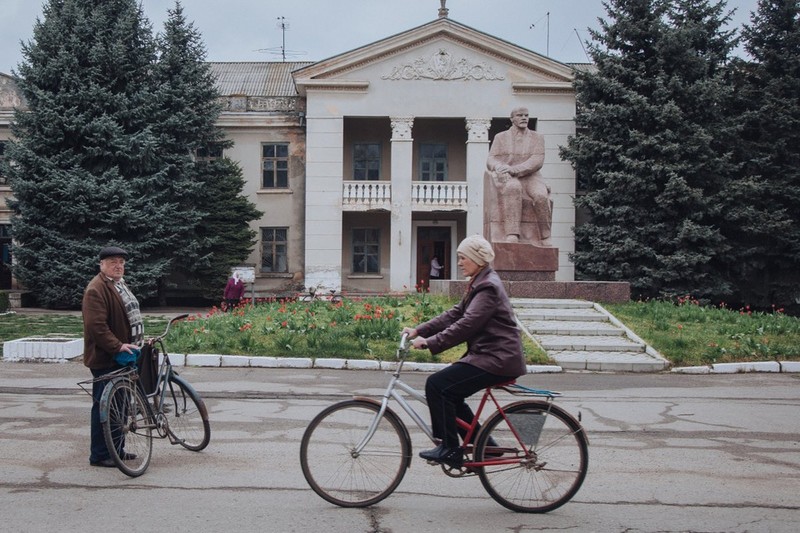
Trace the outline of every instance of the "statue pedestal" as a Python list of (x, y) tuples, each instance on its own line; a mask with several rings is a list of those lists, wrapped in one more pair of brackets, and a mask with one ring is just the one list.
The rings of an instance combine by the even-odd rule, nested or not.
[(555, 273), (558, 269), (558, 248), (550, 247), (543, 247), (527, 243), (492, 242), (492, 246), (495, 253), (495, 258), (492, 264), (493, 269), (498, 272), (501, 279), (505, 281), (555, 281)]

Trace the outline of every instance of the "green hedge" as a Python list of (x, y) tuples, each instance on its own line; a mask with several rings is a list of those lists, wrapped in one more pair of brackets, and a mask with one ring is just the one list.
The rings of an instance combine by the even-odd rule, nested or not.
[(0, 313), (5, 312), (9, 309), (10, 305), (9, 295), (7, 291), (0, 291)]

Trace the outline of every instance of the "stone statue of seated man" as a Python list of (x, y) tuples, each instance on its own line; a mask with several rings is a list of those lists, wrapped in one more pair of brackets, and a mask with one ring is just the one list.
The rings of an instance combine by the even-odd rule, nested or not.
[(488, 186), (494, 189), (488, 206), (491, 241), (496, 242), (526, 242), (542, 246), (551, 246), (552, 202), (550, 195), (550, 187), (546, 185), (540, 172), (543, 165), (545, 153), (544, 139), (542, 135), (528, 128), (529, 114), (527, 108), (516, 108), (511, 113), (512, 128), (497, 134), (492, 143), (487, 161)]

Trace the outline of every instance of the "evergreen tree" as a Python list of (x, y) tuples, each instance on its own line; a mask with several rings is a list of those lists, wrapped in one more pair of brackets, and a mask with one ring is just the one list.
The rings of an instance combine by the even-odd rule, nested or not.
[(158, 99), (161, 116), (153, 130), (158, 134), (160, 151), (168, 170), (168, 182), (163, 185), (175, 201), (174, 210), (186, 230), (175, 231), (175, 237), (168, 251), (176, 260), (174, 271), (184, 288), (195, 288), (209, 295), (219, 293), (230, 272), (230, 267), (239, 264), (246, 259), (255, 243), (255, 234), (247, 224), (263, 214), (241, 194), (244, 184), (239, 165), (228, 159), (207, 161), (195, 159), (196, 152), (212, 152), (221, 157), (223, 149), (233, 145), (216, 125), (221, 108), (213, 74), (205, 60), (206, 53), (199, 32), (186, 20), (181, 3), (177, 1), (158, 40), (159, 58), (154, 74), (159, 90)]
[(757, 11), (751, 15), (751, 24), (743, 30), (745, 48), (753, 58), (752, 62), (739, 62), (734, 80), (739, 88), (739, 101), (742, 111), (744, 130), (737, 148), (737, 156), (743, 167), (740, 177), (725, 190), (727, 223), (725, 231), (736, 246), (729, 262), (730, 274), (739, 289), (738, 297), (744, 302), (759, 306), (796, 304), (800, 295), (800, 160), (800, 2), (796, 0), (759, 0)]
[(97, 253), (103, 245), (118, 244), (131, 253), (129, 281), (138, 296), (146, 296), (154, 291), (153, 281), (165, 273), (169, 265), (153, 253), (161, 244), (152, 238), (154, 205), (152, 184), (165, 178), (156, 156), (157, 142), (148, 124), (153, 100), (150, 73), (155, 55), (151, 29), (135, 0), (51, 0), (44, 6), (43, 18), (35, 23), (32, 40), (22, 47), (24, 60), (19, 66), (19, 84), (30, 110), (16, 113), (12, 131), (17, 139), (9, 145), (9, 179), (14, 198), (11, 203), (16, 277), (35, 294), (41, 305), (52, 307), (79, 306), (85, 285), (97, 269)]
[(706, 0), (611, 0), (606, 4), (609, 20), (601, 20), (600, 30), (592, 32), (591, 52), (597, 71), (577, 74), (578, 133), (562, 151), (562, 156), (571, 161), (588, 185), (588, 193), (576, 198), (576, 206), (589, 212), (590, 221), (576, 228), (576, 251), (573, 257), (579, 276), (586, 278), (629, 281), (636, 296), (666, 296), (691, 293), (704, 298), (730, 291), (713, 264), (726, 245), (717, 228), (713, 201), (731, 168), (730, 158), (724, 154), (719, 135), (730, 127), (723, 108), (728, 96), (723, 84), (724, 65), (735, 42), (732, 34), (720, 31), (728, 17), (723, 13), (724, 1), (711, 6)]

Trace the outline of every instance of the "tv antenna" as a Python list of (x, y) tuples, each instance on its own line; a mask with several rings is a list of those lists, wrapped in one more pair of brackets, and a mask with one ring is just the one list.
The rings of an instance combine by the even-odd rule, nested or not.
[(280, 47), (277, 47), (254, 50), (258, 52), (267, 52), (273, 54), (280, 54), (283, 62), (285, 62), (288, 57), (293, 57), (305, 55), (307, 52), (286, 50), (286, 40), (285, 38), (286, 32), (289, 28), (289, 24), (283, 16), (277, 17), (277, 28), (281, 29), (282, 35), (282, 43)]
[(543, 19), (546, 18), (546, 54), (549, 58), (550, 52), (549, 54), (550, 34), (550, 13), (549, 10), (546, 14), (534, 23), (529, 26), (529, 29), (535, 29), (536, 25)]

